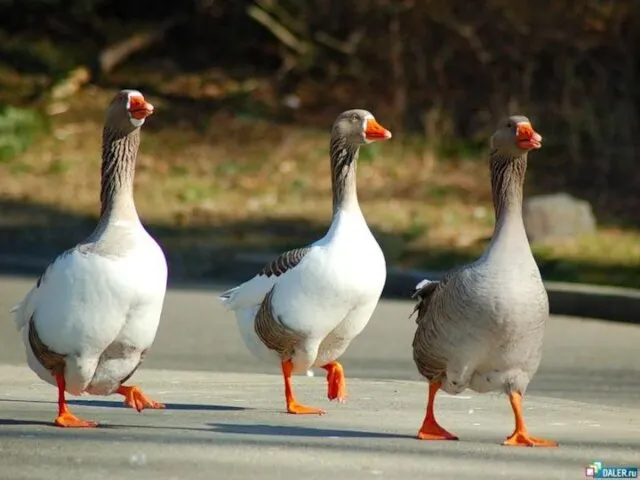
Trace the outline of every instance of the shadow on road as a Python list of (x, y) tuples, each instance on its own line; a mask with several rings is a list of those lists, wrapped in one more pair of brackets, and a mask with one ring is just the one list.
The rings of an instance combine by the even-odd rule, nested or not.
[(411, 436), (405, 435), (360, 431), (336, 429), (326, 429), (320, 428), (277, 425), (257, 424), (248, 424), (210, 423), (209, 426), (213, 427), (217, 433), (225, 433), (272, 436), (322, 437), (353, 438), (412, 438)]
[[(200, 404), (172, 403), (165, 403), (165, 410), (174, 411), (234, 411), (253, 410), (250, 408), (226, 405), (222, 405), (208, 404), (210, 405)], [(70, 399), (67, 403), (71, 405), (91, 407), (112, 408), (129, 408), (121, 401), (99, 400), (78, 400)], [(50, 404), (57, 403), (53, 401), (31, 400), (0, 399), (0, 402), (21, 403)]]
[[(248, 410), (250, 408), (226, 405), (215, 405), (176, 403), (164, 403), (165, 407), (164, 410), (175, 411), (237, 411)], [(127, 408), (122, 402), (101, 400), (70, 400), (67, 402), (71, 405), (76, 405), (94, 407), (121, 408)]]
[(0, 418), (0, 426), (52, 426), (53, 422), (40, 421), (30, 420), (24, 420), (12, 419)]

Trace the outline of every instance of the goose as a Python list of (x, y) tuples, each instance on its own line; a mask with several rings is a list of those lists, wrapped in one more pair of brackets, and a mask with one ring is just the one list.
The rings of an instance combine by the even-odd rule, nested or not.
[(418, 370), (429, 382), (426, 415), (417, 436), (424, 440), (458, 440), (455, 436), (440, 426), (434, 415), (434, 399), (439, 390), (455, 395), (468, 388), (476, 392), (502, 391), (508, 394), (515, 418), (515, 430), (502, 445), (557, 447), (556, 442), (534, 437), (528, 433), (522, 414), (522, 397), (541, 360), (541, 349), (546, 321), (549, 315), (548, 297), (529, 245), (522, 218), (523, 187), (529, 151), (540, 148), (542, 139), (526, 116), (512, 116), (501, 121), (490, 141), (490, 165), (492, 192), (496, 221), (493, 236), (484, 254), (474, 262), (452, 270), (439, 281), (424, 280), (417, 285), (414, 294), (417, 301), (415, 308), (417, 327), (413, 342), (413, 357)]
[(124, 396), (125, 404), (140, 411), (145, 408), (164, 408), (162, 404), (149, 399), (138, 387), (124, 385), (140, 365), (154, 340), (163, 306), (167, 280), (167, 265), (163, 251), (142, 225), (136, 210), (133, 197), (134, 170), (140, 139), (140, 129), (146, 118), (153, 113), (153, 107), (137, 90), (121, 90), (113, 99), (107, 111), (103, 133), (100, 219), (93, 233), (86, 239), (57, 257), (45, 270), (23, 300), (11, 310), (25, 345), (28, 365), (40, 379), (58, 388), (58, 414), (54, 423), (60, 427), (96, 427), (96, 423), (78, 418), (69, 410), (64, 392), (72, 394), (108, 395), (116, 393)]
[(331, 130), (330, 147), (333, 199), (333, 214), (331, 224), (325, 236), (308, 246), (287, 251), (266, 266), (255, 276), (244, 283), (221, 294), (222, 303), (235, 314), (240, 334), (247, 348), (257, 357), (268, 362), (279, 361), (284, 379), (287, 412), (293, 414), (324, 414), (323, 410), (297, 403), (292, 389), (291, 376), (318, 367), (327, 370), (328, 398), (342, 403), (346, 401), (347, 393), (343, 368), (337, 360), (346, 350), (351, 342), (367, 325), (380, 297), (386, 278), (386, 267), (384, 255), (368, 226), (359, 205), (356, 190), (356, 166), (360, 146), (391, 138), (391, 133), (380, 125), (371, 113), (365, 110), (355, 109), (343, 112), (336, 119)]

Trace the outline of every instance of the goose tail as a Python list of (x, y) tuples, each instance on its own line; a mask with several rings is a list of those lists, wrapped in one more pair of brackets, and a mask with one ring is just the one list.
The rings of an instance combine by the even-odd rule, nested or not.
[(413, 299), (417, 300), (415, 307), (409, 317), (410, 318), (416, 315), (416, 323), (419, 323), (421, 318), (422, 318), (428, 309), (432, 297), (440, 282), (427, 279), (425, 279), (417, 284), (411, 297)]

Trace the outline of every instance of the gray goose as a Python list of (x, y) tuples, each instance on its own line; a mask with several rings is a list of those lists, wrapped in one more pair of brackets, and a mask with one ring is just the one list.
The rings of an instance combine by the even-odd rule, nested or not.
[(97, 423), (80, 419), (70, 412), (64, 393), (102, 395), (121, 394), (126, 404), (140, 411), (144, 408), (163, 408), (162, 404), (150, 400), (138, 387), (124, 385), (137, 369), (154, 340), (159, 323), (166, 289), (167, 266), (163, 251), (141, 224), (133, 200), (133, 181), (141, 127), (154, 109), (137, 90), (123, 90), (114, 97), (107, 111), (103, 134), (100, 220), (93, 233), (86, 239), (56, 258), (48, 267), (21, 303), (13, 308), (16, 326), (21, 330), (29, 367), (43, 380), (58, 387), (58, 415), (54, 423), (61, 427), (94, 427)]
[(528, 433), (522, 414), (522, 396), (539, 365), (545, 324), (549, 314), (548, 297), (527, 239), (522, 217), (523, 187), (529, 150), (541, 148), (542, 137), (534, 131), (528, 118), (521, 116), (511, 116), (500, 123), (490, 142), (490, 171), (496, 223), (492, 239), (483, 255), (475, 262), (452, 270), (438, 282), (424, 280), (417, 285), (413, 296), (419, 300), (414, 310), (417, 314), (417, 329), (413, 342), (413, 357), (418, 370), (430, 382), (426, 415), (417, 437), (426, 440), (458, 439), (439, 425), (434, 414), (434, 400), (439, 388), (454, 396), (468, 388), (477, 392), (502, 391), (508, 394), (515, 418), (515, 431), (502, 444), (513, 446), (557, 446), (556, 442), (534, 437)]

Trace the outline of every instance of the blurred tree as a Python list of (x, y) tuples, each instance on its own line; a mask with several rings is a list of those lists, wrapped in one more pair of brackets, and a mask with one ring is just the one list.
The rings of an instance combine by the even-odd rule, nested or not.
[[(524, 112), (537, 122), (546, 138), (546, 151), (557, 160), (533, 171), (551, 183), (570, 184), (583, 195), (606, 203), (611, 195), (635, 197), (640, 189), (640, 170), (637, 166), (638, 142), (640, 2), (629, 0), (541, 0), (535, 4), (505, 0), (474, 2), (461, 0), (188, 0), (181, 2), (106, 0), (0, 0), (0, 29), (2, 36), (46, 37), (54, 41), (78, 44), (77, 51), (67, 50), (77, 67), (89, 64), (92, 73), (107, 72), (136, 51), (152, 46), (188, 69), (221, 65), (273, 73), (275, 88), (281, 96), (292, 92), (316, 92), (302, 99), (302, 106), (343, 108), (358, 103), (389, 116), (396, 130), (403, 127), (424, 132), (434, 149), (455, 137), (482, 143), (500, 115), (515, 111)], [(76, 80), (81, 84), (91, 77), (85, 69)]]

